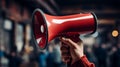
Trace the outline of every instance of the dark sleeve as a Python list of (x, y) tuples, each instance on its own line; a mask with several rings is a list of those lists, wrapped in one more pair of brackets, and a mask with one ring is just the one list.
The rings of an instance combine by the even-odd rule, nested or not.
[(89, 62), (87, 58), (85, 57), (87, 56), (84, 56), (80, 58), (81, 59), (77, 61), (70, 66), (73, 67), (95, 67), (95, 65), (93, 63)]

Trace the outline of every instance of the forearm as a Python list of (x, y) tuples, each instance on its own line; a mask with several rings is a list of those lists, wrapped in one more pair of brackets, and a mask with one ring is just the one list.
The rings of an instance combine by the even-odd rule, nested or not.
[(72, 64), (71, 67), (95, 67), (95, 65), (93, 63), (89, 62), (85, 55), (84, 56), (80, 58), (81, 59), (77, 61)]

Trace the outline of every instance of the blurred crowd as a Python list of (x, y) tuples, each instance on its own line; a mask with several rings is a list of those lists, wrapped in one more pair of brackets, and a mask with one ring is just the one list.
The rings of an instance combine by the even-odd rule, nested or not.
[[(49, 45), (46, 50), (42, 50), (38, 51), (38, 53), (37, 54), (33, 53), (32, 52), (28, 54), (29, 53), (22, 52), (18, 54), (16, 51), (17, 48), (15, 47), (13, 47), (13, 50), (9, 51), (6, 52), (5, 49), (7, 49), (1, 46), (0, 53), (0, 60), (1, 58), (0, 65), (2, 67), (66, 67), (66, 64), (62, 62), (60, 50), (60, 41), (58, 40), (53, 40), (53, 41), (49, 43)], [(84, 46), (85, 50), (85, 54), (90, 61), (94, 63), (95, 63), (96, 67), (120, 67), (120, 43), (119, 43), (115, 45), (114, 45), (110, 43), (102, 43), (100, 44), (95, 44), (91, 46), (85, 45)]]
[(42, 50), (40, 50), (35, 53), (33, 52), (27, 53), (24, 51), (23, 51), (19, 53), (18, 54), (16, 46), (12, 47), (12, 50), (10, 51), (6, 51), (6, 48), (2, 46), (1, 45), (0, 54), (0, 59), (1, 59), (0, 63), (0, 67), (65, 67), (65, 65), (62, 61), (61, 57), (59, 41), (52, 41), (47, 48), (48, 49)]
[(97, 44), (93, 45), (93, 47), (89, 48), (91, 47), (86, 47), (85, 52), (86, 50), (85, 54), (86, 52), (86, 55), (91, 62), (95, 63), (96, 67), (120, 67), (120, 44), (119, 43), (115, 45), (113, 45), (109, 43), (105, 44), (106, 43), (103, 43), (99, 45)]
[[(71, 3), (71, 6), (70, 5), (68, 5), (70, 7), (66, 9), (66, 8), (64, 8), (65, 5), (66, 5), (66, 3), (62, 3), (62, 1), (60, 0), (58, 1), (58, 3), (61, 2), (61, 6), (64, 6), (62, 8), (58, 8), (58, 4), (55, 4), (54, 0), (0, 0), (0, 67), (66, 67), (66, 63), (64, 63), (62, 62), (62, 58), (61, 58), (60, 44), (61, 44), (60, 41), (58, 39), (56, 39), (52, 41), (49, 44), (49, 46), (45, 50), (40, 50), (36, 48), (36, 45), (30, 42), (32, 41), (32, 36), (31, 36), (31, 15), (32, 15), (34, 9), (41, 8), (45, 13), (48, 13), (53, 15), (59, 15), (60, 13), (61, 12), (60, 9), (62, 10), (62, 13), (65, 13), (65, 12), (71, 13), (78, 12), (82, 10), (80, 6), (82, 6), (81, 3), (80, 6), (79, 5), (77, 6), (77, 3), (78, 0), (76, 0), (76, 3), (73, 2), (72, 1), (75, 1), (75, 0), (72, 0), (71, 2), (69, 1), (69, 4)], [(87, 45), (85, 42), (84, 47), (85, 48), (84, 51), (86, 51), (84, 52), (87, 57), (89, 59), (89, 61), (93, 62), (96, 65), (96, 67), (120, 67), (120, 36), (119, 36), (119, 33), (117, 34), (117, 37), (114, 37), (111, 35), (111, 33), (114, 27), (114, 29), (118, 29), (118, 31), (120, 31), (120, 24), (119, 24), (120, 22), (118, 22), (116, 23), (116, 20), (113, 17), (117, 18), (115, 16), (117, 15), (118, 16), (117, 19), (119, 20), (119, 13), (116, 12), (120, 12), (114, 9), (112, 9), (110, 10), (109, 8), (105, 7), (105, 4), (104, 5), (102, 0), (101, 1), (99, 0), (98, 3), (96, 3), (97, 1), (93, 0), (93, 2), (95, 1), (95, 3), (92, 4), (92, 5), (89, 5), (89, 3), (88, 0), (85, 1), (86, 3), (88, 3), (88, 6), (85, 7), (86, 4), (84, 5), (83, 6), (86, 11), (88, 10), (89, 11), (90, 8), (94, 8), (90, 10), (93, 12), (94, 10), (97, 10), (96, 13), (101, 13), (97, 15), (98, 16), (98, 18), (104, 18), (107, 17), (107, 19), (101, 19), (101, 21), (99, 21), (100, 23), (98, 23), (99, 26), (98, 27), (99, 30), (98, 30), (99, 35), (98, 36), (94, 37), (96, 42), (97, 42), (97, 40), (100, 41), (100, 43), (93, 43), (91, 45), (89, 45), (90, 42), (92, 42), (92, 39), (90, 39), (88, 38), (88, 40), (90, 40)], [(113, 6), (111, 4), (114, 4), (112, 2), (114, 2), (114, 1), (111, 1), (111, 3), (109, 4), (110, 1), (106, 1), (107, 4), (109, 4), (108, 6)], [(72, 4), (76, 4), (76, 6), (72, 7), (71, 6), (73, 6)], [(115, 12), (115, 15), (114, 15), (114, 13), (111, 13), (112, 11), (111, 10), (114, 10), (113, 12)], [(111, 8), (119, 7), (118, 5), (114, 7)], [(109, 23), (113, 21), (112, 25)], [(111, 21), (111, 18), (113, 18), (113, 20)], [(82, 41), (87, 41), (86, 39)], [(68, 3), (67, 0), (63, 0), (66, 1)], [(102, 8), (102, 10), (100, 10), (100, 8)], [(109, 11), (111, 14), (109, 15)], [(108, 19), (108, 17), (110, 17), (110, 19)], [(54, 9), (50, 8), (53, 7)], [(105, 23), (106, 21), (107, 20), (107, 23)], [(99, 1), (100, 1), (100, 4), (99, 4)], [(48, 1), (47, 3), (46, 1)], [(117, 2), (119, 4), (119, 2)], [(47, 4), (49, 4), (48, 6)], [(108, 11), (108, 13), (106, 13)], [(113, 23), (115, 23), (114, 25)], [(108, 10), (105, 10), (108, 9)], [(102, 21), (105, 20), (105, 21)], [(101, 25), (100, 24), (101, 23)]]

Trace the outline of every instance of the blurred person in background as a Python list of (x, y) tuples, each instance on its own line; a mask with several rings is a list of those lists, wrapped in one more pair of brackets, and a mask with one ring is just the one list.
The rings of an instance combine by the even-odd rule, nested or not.
[(39, 63), (39, 67), (47, 67), (47, 60), (48, 52), (45, 50), (43, 50), (39, 52), (38, 58), (39, 60), (38, 59)]
[[(79, 35), (77, 38), (75, 38), (76, 39), (80, 41), (76, 42), (70, 38), (63, 38), (65, 37), (60, 38), (63, 43), (64, 43), (66, 44), (62, 44), (61, 49), (62, 58), (65, 59), (64, 61), (72, 62), (71, 63), (70, 67), (95, 67), (93, 63), (89, 62), (87, 58), (84, 53), (84, 49), (82, 41), (79, 39)], [(67, 60), (70, 59), (71, 56), (72, 60)], [(70, 49), (67, 49), (68, 46)], [(73, 38), (74, 40), (74, 36)], [(69, 53), (71, 54), (68, 54)]]
[(17, 49), (15, 45), (14, 48), (13, 46), (10, 52), (11, 53), (4, 52), (4, 56), (9, 60), (9, 62), (8, 66), (11, 67), (20, 67), (20, 65), (22, 62), (22, 60), (20, 56), (18, 56), (16, 50), (17, 52)]
[(54, 57), (53, 62), (54, 60), (55, 67), (61, 67), (61, 60), (62, 62), (61, 58), (60, 47), (60, 43), (58, 39), (55, 39), (54, 42), (53, 51)]
[(38, 60), (36, 59), (38, 59), (36, 54), (32, 52), (31, 52), (29, 56), (30, 61), (29, 62), (28, 67), (39, 67), (38, 62)]
[(96, 57), (98, 61), (98, 67), (106, 67), (107, 65), (106, 66), (107, 55), (106, 44), (102, 43), (104, 44), (99, 45), (101, 46), (97, 45), (95, 47), (94, 52)]
[(3, 46), (0, 45), (0, 60), (4, 55), (4, 50), (5, 50)]
[(54, 57), (53, 54), (54, 56), (53, 52), (53, 48), (51, 43), (50, 42), (48, 48), (48, 52), (47, 63), (47, 67), (54, 67), (54, 62), (53, 61)]
[(3, 46), (0, 45), (0, 66), (3, 67), (1, 66), (5, 63), (2, 63), (2, 59), (4, 58), (4, 50)]
[(94, 63), (96, 67), (98, 67), (97, 64), (98, 66), (98, 61), (95, 55), (94, 54), (93, 49), (92, 51), (92, 47), (86, 47), (85, 52), (86, 55), (89, 61)]
[(47, 67), (61, 67), (62, 65), (61, 55), (59, 54), (61, 54), (60, 51), (60, 44), (59, 46), (60, 42), (58, 39), (53, 40), (50, 44), (49, 42), (49, 47), (48, 51), (49, 51), (47, 59)]
[(120, 67), (120, 44), (118, 43), (116, 48), (113, 49), (114, 51), (112, 55), (111, 56), (111, 63), (112, 61), (111, 67)]
[(3, 51), (0, 50), (0, 59), (4, 56)]

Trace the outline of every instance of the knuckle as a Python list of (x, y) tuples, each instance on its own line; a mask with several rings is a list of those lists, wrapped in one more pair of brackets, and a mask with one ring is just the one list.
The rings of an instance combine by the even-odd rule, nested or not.
[(70, 39), (67, 40), (70, 42)]
[(66, 39), (64, 40), (69, 41), (71, 40), (66, 38)]

